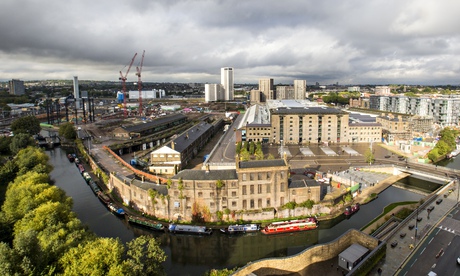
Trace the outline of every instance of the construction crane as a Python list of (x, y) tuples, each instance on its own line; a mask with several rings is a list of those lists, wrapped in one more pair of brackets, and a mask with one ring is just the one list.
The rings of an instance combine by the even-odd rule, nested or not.
[(139, 99), (139, 114), (141, 117), (143, 113), (142, 100), (142, 84), (141, 75), (143, 64), (145, 52), (145, 50), (144, 49), (142, 56), (141, 63), (140, 61), (140, 66), (136, 67), (137, 72), (136, 73), (137, 77), (138, 75), (138, 81)]
[(137, 53), (135, 53), (133, 57), (125, 74), (124, 76), (121, 70), (120, 72), (120, 76), (119, 81), (120, 79), (122, 83), (123, 95), (123, 105), (124, 117), (127, 117), (127, 113), (126, 98), (126, 84), (127, 76), (137, 55)]

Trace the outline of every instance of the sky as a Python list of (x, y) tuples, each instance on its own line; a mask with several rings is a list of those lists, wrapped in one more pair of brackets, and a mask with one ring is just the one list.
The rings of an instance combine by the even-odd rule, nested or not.
[[(275, 83), (292, 84), (295, 79), (306, 80), (308, 84), (387, 84), (460, 85), (460, 1), (456, 0), (282, 0), (64, 0), (1, 0), (0, 5), (0, 80), (20, 79), (25, 80), (70, 79), (77, 75), (80, 80), (96, 80), (117, 81), (122, 73), (130, 81), (137, 81), (136, 70), (140, 67), (142, 54), (145, 53), (141, 74), (143, 82), (220, 83), (220, 67), (234, 67), (234, 83), (257, 83), (260, 78), (273, 78)], [(135, 53), (138, 53), (128, 74), (129, 65)]]

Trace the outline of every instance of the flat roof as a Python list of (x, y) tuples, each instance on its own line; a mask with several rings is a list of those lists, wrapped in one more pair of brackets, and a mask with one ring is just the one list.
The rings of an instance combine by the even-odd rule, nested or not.
[(359, 244), (353, 244), (345, 250), (339, 254), (339, 258), (343, 258), (352, 263), (353, 263), (359, 259), (369, 251), (370, 250), (363, 246), (362, 246)]

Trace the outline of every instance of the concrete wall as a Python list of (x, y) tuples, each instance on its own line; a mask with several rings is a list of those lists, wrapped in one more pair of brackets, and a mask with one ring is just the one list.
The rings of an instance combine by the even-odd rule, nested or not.
[(351, 229), (332, 242), (312, 247), (296, 255), (290, 257), (265, 259), (254, 262), (247, 265), (235, 272), (233, 275), (238, 276), (245, 276), (255, 271), (257, 271), (265, 275), (280, 275), (291, 274), (302, 270), (309, 265), (336, 257), (343, 251), (355, 242), (371, 250), (377, 247), (379, 241), (376, 239), (355, 229)]

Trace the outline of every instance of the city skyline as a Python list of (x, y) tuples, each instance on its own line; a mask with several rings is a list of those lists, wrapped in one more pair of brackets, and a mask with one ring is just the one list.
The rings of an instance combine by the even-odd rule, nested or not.
[[(460, 34), (456, 29), (460, 22), (456, 12), (460, 7), (460, 2), (452, 0), (440, 1), (360, 1), (347, 2), (332, 0), (319, 3), (312, 1), (244, 1), (137, 1), (133, 3), (103, 0), (96, 3), (87, 1), (66, 2), (49, 0), (39, 2), (6, 0), (0, 4), (0, 80), (20, 79), (25, 80), (70, 79), (78, 74), (80, 80), (117, 80), (121, 71), (126, 71), (133, 54), (146, 50), (142, 76), (144, 82), (181, 82), (214, 83), (220, 78), (219, 69), (226, 66), (235, 68), (234, 83), (254, 83), (263, 78), (273, 78), (276, 83), (291, 83), (295, 80), (306, 80), (307, 84), (317, 83), (326, 84), (336, 83), (359, 84), (458, 85), (460, 73)], [(136, 81), (134, 68), (140, 61), (139, 57), (134, 63), (127, 81)]]

